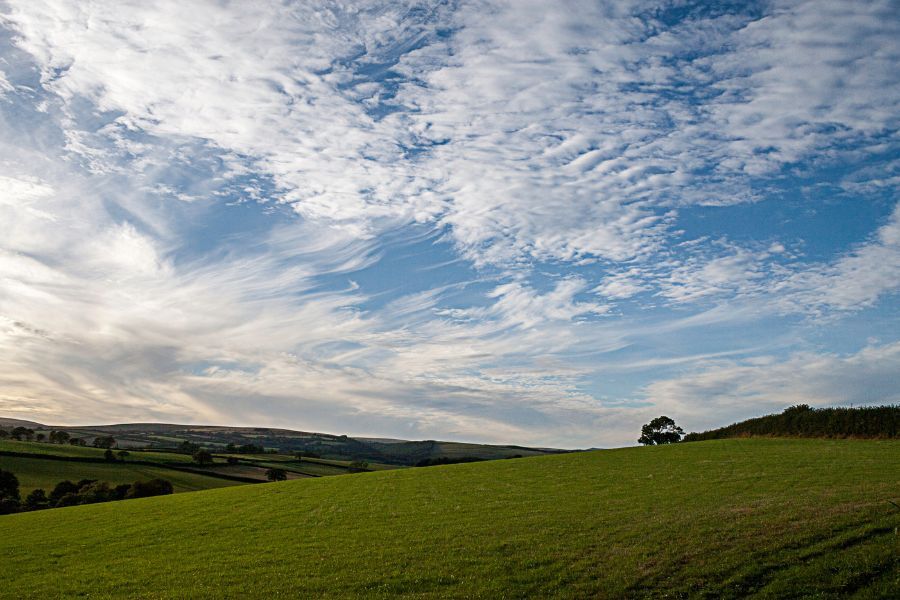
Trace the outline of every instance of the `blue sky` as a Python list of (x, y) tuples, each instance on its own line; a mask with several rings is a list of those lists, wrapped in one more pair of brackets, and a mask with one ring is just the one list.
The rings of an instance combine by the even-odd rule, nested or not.
[(0, 13), (0, 414), (60, 424), (141, 421), (267, 425), (361, 435), (584, 447), (632, 444), (645, 421), (665, 413), (690, 430), (702, 430), (802, 402), (818, 406), (900, 402), (900, 211), (897, 192), (900, 181), (900, 10), (895, 2), (385, 2), (4, 0)]

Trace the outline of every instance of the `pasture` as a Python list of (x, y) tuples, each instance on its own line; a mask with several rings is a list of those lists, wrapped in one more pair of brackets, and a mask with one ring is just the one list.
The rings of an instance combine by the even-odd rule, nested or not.
[(9, 597), (178, 598), (233, 597), (561, 597), (734, 597), (755, 594), (771, 597), (889, 597), (898, 591), (898, 509), (889, 501), (900, 502), (900, 443), (893, 441), (737, 439), (376, 472), (211, 490), (197, 493), (60, 509), (0, 517), (0, 578)]

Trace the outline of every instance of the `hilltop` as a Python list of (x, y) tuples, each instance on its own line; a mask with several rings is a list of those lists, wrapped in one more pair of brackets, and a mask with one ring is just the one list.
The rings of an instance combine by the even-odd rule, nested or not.
[(769, 597), (891, 597), (900, 585), (896, 530), (900, 523), (900, 511), (891, 502), (900, 502), (900, 441), (748, 439), (588, 452), (417, 469), (404, 469), (261, 485), (231, 487), (187, 494), (2, 516), (0, 577), (6, 597), (349, 597), (684, 597), (719, 598), (758, 594)]

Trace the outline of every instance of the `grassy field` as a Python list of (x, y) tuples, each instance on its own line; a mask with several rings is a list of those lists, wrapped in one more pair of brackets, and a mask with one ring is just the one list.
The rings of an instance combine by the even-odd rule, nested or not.
[(156, 478), (162, 478), (170, 481), (173, 485), (175, 492), (195, 491), (237, 485), (239, 482), (159, 467), (120, 463), (90, 463), (4, 456), (0, 456), (0, 468), (14, 473), (20, 483), (20, 491), (23, 497), (33, 489), (41, 488), (49, 493), (58, 482), (65, 480), (78, 481), (84, 479), (95, 479), (105, 481), (115, 485)]
[(900, 513), (888, 500), (900, 503), (900, 442), (749, 439), (705, 442), (388, 471), (213, 490), (192, 494), (68, 508), (0, 517), (0, 594), (8, 597), (259, 598), (324, 596), (517, 598), (524, 597), (801, 597), (895, 597), (900, 585), (897, 530)]

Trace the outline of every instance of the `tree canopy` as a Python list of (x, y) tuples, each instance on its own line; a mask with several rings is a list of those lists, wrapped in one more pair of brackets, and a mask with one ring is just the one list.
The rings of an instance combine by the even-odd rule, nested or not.
[(644, 445), (656, 445), (674, 443), (679, 442), (684, 434), (683, 429), (675, 424), (674, 420), (666, 416), (661, 416), (652, 420), (647, 424), (642, 427), (641, 435), (637, 442)]

